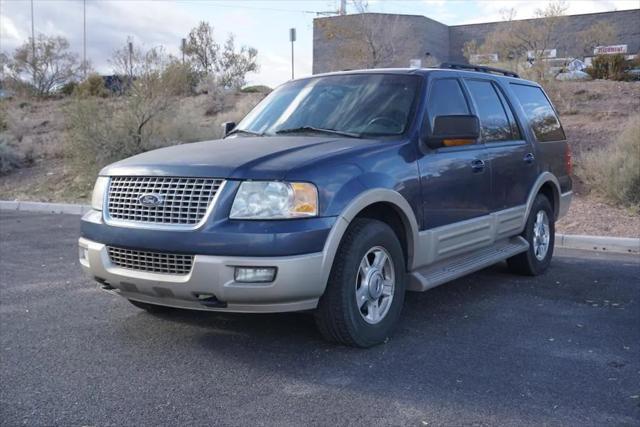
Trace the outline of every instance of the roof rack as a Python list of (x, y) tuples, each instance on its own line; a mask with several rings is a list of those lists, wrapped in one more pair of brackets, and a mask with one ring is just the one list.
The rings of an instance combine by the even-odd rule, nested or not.
[(496, 74), (500, 74), (506, 76), (512, 77), (519, 78), (518, 74), (514, 72), (502, 69), (484, 66), (475, 65), (467, 64), (453, 63), (449, 63), (445, 62), (440, 64), (439, 68), (453, 69), (466, 70), (489, 73)]

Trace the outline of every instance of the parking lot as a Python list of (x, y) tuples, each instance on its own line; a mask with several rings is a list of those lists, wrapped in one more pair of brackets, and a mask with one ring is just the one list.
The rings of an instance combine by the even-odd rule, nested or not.
[(79, 217), (2, 211), (0, 217), (0, 422), (4, 425), (288, 425), (640, 425), (640, 262), (638, 256), (604, 255), (582, 252), (558, 253), (548, 274), (535, 278), (511, 276), (503, 263), (425, 293), (409, 293), (399, 330), (386, 344), (364, 351), (324, 343), (308, 314), (252, 315), (176, 311), (168, 315), (152, 315), (102, 291), (82, 274), (76, 259)]

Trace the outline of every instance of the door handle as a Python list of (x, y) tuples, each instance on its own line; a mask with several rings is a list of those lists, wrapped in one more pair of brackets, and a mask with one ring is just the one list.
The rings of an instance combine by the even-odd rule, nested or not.
[(479, 159), (475, 159), (471, 161), (471, 165), (472, 171), (476, 173), (481, 172), (483, 171), (485, 167), (485, 163), (483, 160)]
[(530, 164), (534, 163), (535, 157), (532, 153), (527, 153), (524, 157), (523, 159), (525, 163)]

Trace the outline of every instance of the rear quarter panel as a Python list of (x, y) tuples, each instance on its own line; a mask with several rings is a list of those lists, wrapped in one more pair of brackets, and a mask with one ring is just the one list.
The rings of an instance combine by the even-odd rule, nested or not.
[(549, 172), (557, 178), (560, 185), (560, 190), (562, 194), (572, 190), (572, 181), (566, 166), (566, 156), (568, 145), (565, 131), (565, 139), (557, 141), (542, 142), (537, 140), (532, 128), (518, 97), (516, 96), (509, 83), (524, 84), (541, 88), (547, 99), (553, 108), (562, 127), (562, 120), (557, 110), (544, 90), (541, 86), (534, 82), (511, 79), (501, 86), (508, 92), (514, 107), (514, 111), (517, 115), (527, 139), (532, 141), (539, 175), (544, 172)]

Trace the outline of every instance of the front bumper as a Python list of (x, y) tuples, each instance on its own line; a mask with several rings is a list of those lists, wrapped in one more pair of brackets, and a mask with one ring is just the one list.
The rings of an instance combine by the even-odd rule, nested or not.
[[(106, 245), (84, 238), (79, 239), (80, 252), (86, 254), (80, 257), (80, 262), (84, 270), (100, 282), (106, 284), (105, 288), (128, 299), (160, 305), (181, 308), (202, 310), (256, 313), (295, 311), (314, 309), (325, 288), (326, 278), (323, 269), (323, 253), (275, 257), (258, 257), (195, 255), (191, 272), (186, 275), (161, 274), (122, 268), (113, 264), (110, 260)], [(268, 267), (277, 267), (277, 273), (273, 282), (265, 283), (239, 283), (234, 280), (235, 266)], [(215, 306), (203, 302), (197, 295), (212, 294), (219, 303)]]

